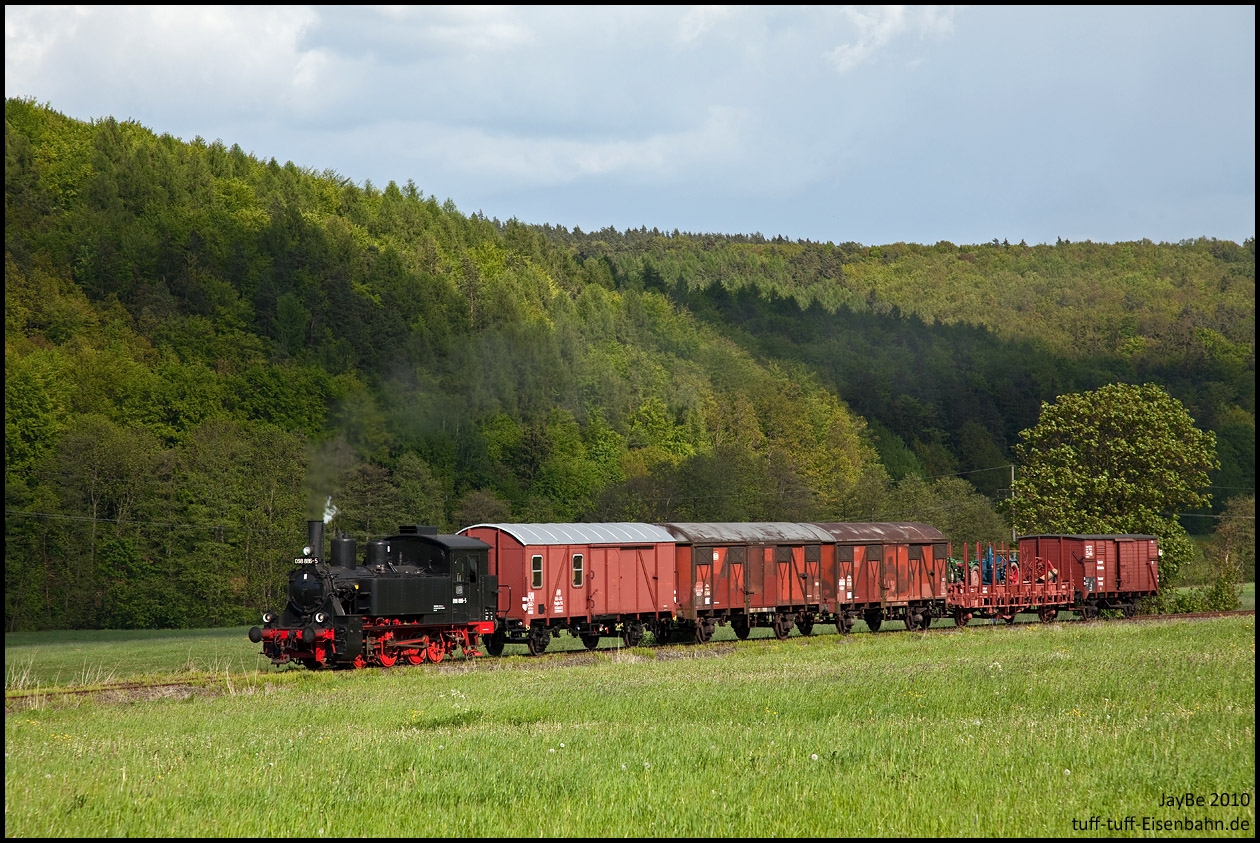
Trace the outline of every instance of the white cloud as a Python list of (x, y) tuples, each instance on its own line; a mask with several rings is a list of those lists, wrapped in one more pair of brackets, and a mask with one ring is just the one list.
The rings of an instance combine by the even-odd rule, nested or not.
[(687, 42), (694, 41), (698, 39), (720, 21), (729, 18), (732, 13), (731, 7), (720, 5), (701, 5), (692, 7), (684, 14), (679, 24), (678, 32), (680, 40)]
[(54, 102), (75, 97), (77, 89), (109, 90), (112, 108), (183, 96), (191, 102), (210, 100), (241, 104), (258, 109), (310, 105), (310, 90), (327, 86), (329, 79), (315, 76), (324, 63), (318, 52), (298, 48), (300, 34), (316, 17), (305, 7), (125, 7), (83, 6), (70, 9), (54, 7), (6, 7), (6, 96), (28, 95)]
[(639, 138), (611, 137), (583, 140), (560, 136), (533, 137), (486, 131), (480, 128), (429, 123), (392, 124), (371, 134), (388, 137), (398, 153), (413, 159), (417, 171), (434, 171), (449, 174), (459, 173), (483, 186), (550, 187), (596, 179), (666, 182), (687, 181), (715, 169), (725, 169), (743, 157), (748, 114), (738, 109), (715, 107), (707, 111), (697, 125), (676, 132), (651, 132)]
[(900, 36), (911, 33), (941, 37), (952, 34), (954, 14), (961, 7), (947, 6), (909, 7), (894, 5), (873, 7), (844, 6), (840, 11), (857, 29), (857, 41), (839, 45), (829, 52), (828, 58), (837, 71), (843, 74), (868, 61)]
[[(414, 179), (421, 190), (451, 197), (460, 208), (484, 204), (504, 218), (521, 212), (554, 222), (614, 219), (627, 225), (666, 223), (693, 230), (763, 230), (817, 238), (820, 231), (866, 242), (966, 240), (969, 231), (1049, 243), (1068, 229), (1044, 220), (1060, 203), (1097, 241), (1127, 236), (1142, 223), (1151, 239), (1254, 235), (1254, 7), (1149, 7), (1137, 16), (1121, 7), (859, 7), (737, 6), (44, 7), (6, 6), (5, 96), (29, 96), (79, 120), (111, 115), (182, 137), (222, 138), (258, 155), (339, 172), (359, 182)], [(1222, 199), (1236, 185), (1240, 202)]]

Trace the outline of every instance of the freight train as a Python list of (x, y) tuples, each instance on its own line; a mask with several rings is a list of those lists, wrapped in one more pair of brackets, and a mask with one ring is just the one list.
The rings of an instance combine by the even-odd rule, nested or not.
[(467, 656), (500, 655), (507, 643), (523, 644), (531, 655), (543, 654), (552, 638), (567, 632), (593, 650), (603, 638), (618, 638), (627, 646), (638, 646), (649, 632), (655, 641), (709, 641), (718, 626), (728, 626), (743, 640), (756, 628), (768, 628), (781, 640), (795, 630), (809, 636), (817, 624), (832, 624), (844, 635), (861, 619), (873, 633), (890, 621), (924, 631), (938, 618), (950, 618), (960, 627), (979, 617), (1012, 623), (1020, 613), (1033, 613), (1046, 623), (1071, 610), (1090, 620), (1109, 610), (1132, 616), (1140, 599), (1158, 594), (1159, 539), (1150, 535), (1028, 535), (1012, 547), (961, 545), (957, 556), (944, 533), (918, 522), (809, 523), (783, 522), (476, 524), (449, 536), (423, 526), (400, 527), (395, 535), (368, 542), (360, 558), (354, 538), (335, 537), (324, 555), (323, 522), (308, 522), (308, 542), (290, 574), (287, 606), (279, 613), (268, 611), (248, 635), (275, 664), (301, 663), (308, 668), (386, 666), (440, 661), (457, 649)]

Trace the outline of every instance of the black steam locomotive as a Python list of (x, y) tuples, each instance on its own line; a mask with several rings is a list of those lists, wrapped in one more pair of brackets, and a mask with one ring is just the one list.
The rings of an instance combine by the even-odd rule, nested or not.
[(282, 613), (265, 612), (262, 627), (252, 627), (248, 635), (276, 665), (296, 661), (309, 668), (391, 666), (401, 659), (410, 664), (440, 661), (457, 647), (475, 656), (479, 636), (489, 639), (495, 629), (498, 578), (488, 573), (487, 544), (464, 535), (439, 535), (435, 527), (400, 527), (398, 534), (368, 542), (362, 565), (356, 561), (356, 541), (348, 537), (333, 537), (329, 558), (323, 555), (323, 521), (308, 521), (308, 542), (289, 577), (288, 603)]

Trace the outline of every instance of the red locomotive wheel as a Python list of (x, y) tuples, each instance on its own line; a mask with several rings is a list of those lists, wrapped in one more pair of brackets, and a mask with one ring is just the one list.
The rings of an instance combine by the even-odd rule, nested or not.
[(445, 656), (448, 650), (446, 643), (441, 636), (435, 636), (430, 641), (426, 651), (427, 656), (429, 661), (433, 663), (441, 662)]
[(423, 664), (426, 659), (426, 654), (425, 650), (419, 649), (408, 649), (402, 652), (408, 663), (413, 666)]
[(377, 653), (377, 659), (382, 666), (387, 667), (393, 667), (397, 662), (398, 657), (396, 653), (387, 651), (382, 644), (381, 650)]

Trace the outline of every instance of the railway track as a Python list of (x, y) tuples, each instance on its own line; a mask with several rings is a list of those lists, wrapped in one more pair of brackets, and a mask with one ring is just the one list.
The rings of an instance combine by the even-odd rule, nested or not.
[[(149, 701), (166, 698), (181, 699), (198, 694), (210, 696), (233, 692), (230, 675), (193, 678), (179, 681), (125, 681), (79, 688), (34, 688), (6, 690), (5, 709), (7, 714), (47, 701), (86, 698), (102, 701)], [(720, 657), (747, 642), (720, 640), (701, 645), (690, 642), (673, 643), (649, 648), (656, 651), (658, 659)], [(1208, 619), (1239, 616), (1255, 616), (1255, 610), (1230, 611), (1137, 616), (1103, 621), (1077, 618), (1056, 623), (1137, 623)], [(616, 645), (590, 650), (556, 650), (530, 659), (579, 663), (590, 661), (597, 655), (631, 653), (632, 649)], [(412, 669), (460, 670), (469, 668), (471, 659), (456, 659), (440, 663), (406, 667)], [(475, 660), (478, 666), (490, 667), (503, 660), (489, 657)], [(948, 633), (958, 628), (941, 626), (929, 629), (925, 633)], [(1005, 623), (990, 624), (974, 621), (967, 629), (992, 626), (1005, 627)], [(887, 634), (906, 630), (887, 629), (881, 633), (855, 633), (860, 634)], [(771, 636), (752, 641), (774, 641)]]

